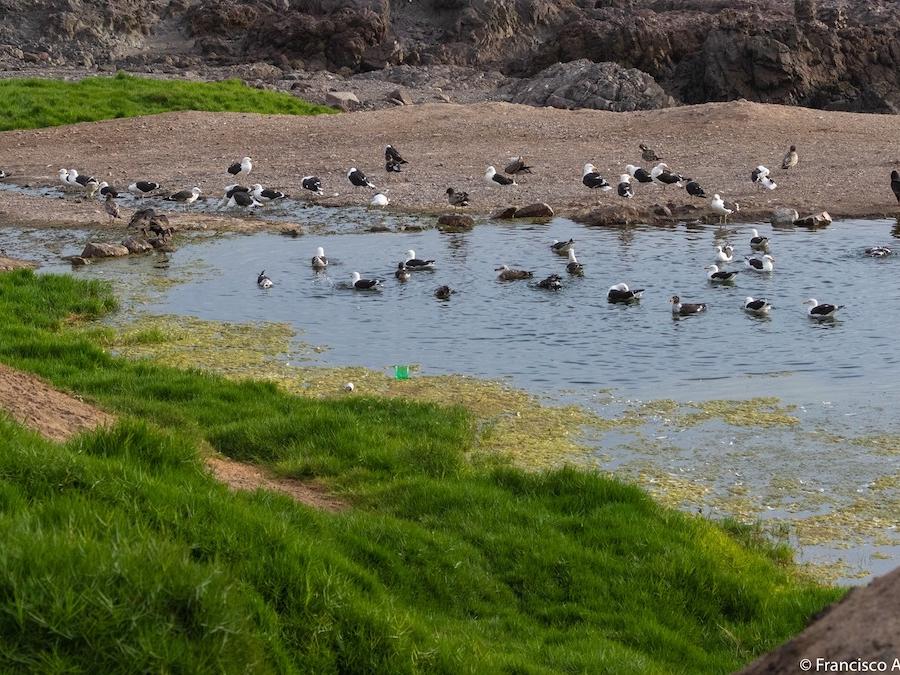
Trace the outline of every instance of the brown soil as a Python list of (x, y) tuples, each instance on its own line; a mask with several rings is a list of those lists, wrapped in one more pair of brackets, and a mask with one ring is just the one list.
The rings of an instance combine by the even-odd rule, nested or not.
[(866, 587), (853, 589), (842, 601), (832, 606), (799, 635), (778, 649), (763, 656), (742, 671), (741, 675), (784, 675), (804, 672), (800, 660), (809, 659), (812, 667), (804, 670), (811, 672), (826, 672), (827, 666), (817, 665), (817, 660), (856, 662), (858, 658), (868, 662), (877, 661), (887, 662), (887, 672), (892, 672), (893, 661), (900, 657), (900, 567), (883, 576), (875, 579)]
[(6, 410), (13, 419), (46, 437), (55, 441), (64, 441), (74, 434), (100, 426), (112, 424), (114, 417), (70, 395), (54, 389), (35, 376), (21, 372), (0, 364), (0, 409)]
[[(353, 165), (365, 171), (399, 211), (449, 211), (444, 197), (447, 186), (471, 192), (473, 213), (491, 214), (507, 206), (546, 201), (561, 215), (571, 215), (598, 205), (622, 205), (614, 191), (601, 194), (581, 186), (581, 166), (590, 160), (613, 185), (627, 163), (642, 164), (637, 144), (645, 141), (676, 170), (697, 179), (708, 193), (739, 201), (743, 218), (758, 218), (783, 205), (805, 214), (827, 209), (834, 217), (897, 216), (900, 211), (889, 185), (890, 169), (900, 166), (900, 127), (893, 116), (835, 112), (752, 103), (741, 101), (627, 113), (586, 110), (571, 111), (500, 103), (415, 105), (386, 110), (311, 117), (292, 117), (188, 112), (0, 134), (0, 161), (19, 183), (56, 184), (55, 174), (59, 167), (74, 167), (120, 186), (139, 178), (155, 180), (174, 190), (197, 185), (215, 199), (230, 181), (224, 167), (248, 153), (255, 159), (253, 181), (281, 189), (300, 199), (317, 199), (299, 189), (301, 175), (319, 174), (328, 195), (317, 200), (325, 205), (366, 205), (373, 191), (350, 186), (344, 174)], [(0, 222), (26, 224), (106, 223), (100, 206), (0, 192)], [(656, 203), (695, 204), (708, 214), (708, 200), (693, 200), (681, 189), (639, 185), (632, 204), (648, 213)], [(511, 188), (487, 185), (482, 178), (487, 164), (502, 167), (508, 157), (523, 154), (535, 169)], [(173, 220), (182, 227), (198, 223), (226, 229), (280, 228), (285, 224), (180, 215)], [(770, 167), (780, 188), (762, 193), (751, 184), (748, 174), (759, 163)], [(382, 147), (392, 142), (410, 162), (403, 173), (385, 173)], [(780, 169), (781, 158), (791, 143), (797, 144), (801, 164), (787, 172)]]
[[(13, 419), (53, 441), (62, 442), (80, 432), (112, 424), (115, 417), (68, 394), (58, 391), (34, 376), (0, 364), (0, 409), (8, 412)], [(273, 477), (261, 468), (220, 457), (207, 457), (206, 463), (214, 477), (233, 489), (251, 491), (262, 489), (283, 493), (297, 501), (313, 508), (335, 512), (347, 507), (345, 503), (330, 495), (319, 486), (285, 478)]]

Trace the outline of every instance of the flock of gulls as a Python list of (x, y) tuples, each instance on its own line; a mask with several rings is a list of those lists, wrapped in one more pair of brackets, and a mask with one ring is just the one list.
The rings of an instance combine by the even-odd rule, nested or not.
[[(647, 144), (640, 144), (642, 161), (656, 164), (650, 170), (631, 164), (626, 165), (616, 187), (617, 194), (624, 199), (634, 198), (634, 184), (652, 184), (682, 188), (692, 197), (706, 199), (707, 193), (698, 181), (674, 171)], [(84, 191), (90, 198), (96, 195), (105, 200), (105, 210), (111, 219), (122, 218), (115, 200), (119, 195), (119, 190), (105, 182), (71, 169), (59, 169), (59, 181), (66, 187)], [(256, 208), (288, 197), (284, 192), (256, 184), (246, 186), (234, 182), (225, 187), (220, 206), (226, 208)], [(161, 195), (162, 185), (156, 181), (138, 180), (128, 185), (128, 191), (139, 197), (156, 196), (168, 201), (189, 205), (197, 201), (203, 193), (199, 187), (181, 190), (165, 196)], [(772, 274), (776, 258), (770, 254), (768, 239), (753, 229), (749, 244), (752, 254), (744, 257), (745, 270), (760, 274)], [(516, 186), (516, 177), (533, 172), (523, 156), (511, 158), (501, 174), (494, 166), (487, 166), (483, 179), (489, 184), (501, 187)], [(715, 284), (734, 283), (739, 271), (723, 269), (734, 260), (734, 248), (729, 243), (715, 247), (715, 262), (705, 268), (709, 282)], [(399, 262), (395, 274), (396, 282), (405, 283), (415, 272), (435, 270), (436, 260), (418, 258), (414, 250), (409, 250), (405, 260)], [(567, 257), (566, 272), (571, 275), (582, 275), (585, 269), (576, 256), (573, 238), (566, 241), (554, 241), (550, 248), (551, 252)], [(632, 303), (641, 300), (644, 289), (632, 288), (622, 282), (609, 287), (607, 298), (611, 303)], [(583, 166), (581, 183), (587, 188), (608, 191), (614, 188), (589, 161)], [(149, 222), (154, 233), (166, 238), (173, 230), (158, 224), (159, 219), (167, 225), (165, 217), (157, 217), (152, 208), (137, 211), (130, 224)], [(817, 320), (831, 319), (844, 306), (820, 302), (812, 298), (805, 301), (808, 315)], [(715, 193), (709, 200), (710, 209), (720, 217), (720, 223), (727, 224), (728, 216), (739, 210), (739, 205)], [(674, 294), (670, 299), (673, 316), (682, 317), (699, 314), (707, 309), (706, 303), (687, 303)], [(769, 168), (759, 165), (750, 171), (750, 181), (761, 190), (774, 190), (778, 187)], [(355, 270), (350, 277), (349, 287), (358, 291), (375, 291), (385, 283), (384, 279), (364, 278)], [(501, 282), (533, 279), (534, 271), (511, 268), (504, 264), (495, 269)], [(384, 153), (386, 172), (400, 172), (407, 162), (393, 145), (386, 145)], [(227, 174), (235, 180), (248, 177), (254, 168), (251, 157), (244, 157), (226, 168)], [(746, 297), (743, 310), (758, 316), (767, 316), (773, 307), (766, 298)], [(376, 186), (361, 169), (352, 166), (345, 175), (351, 186), (376, 190)], [(470, 204), (469, 193), (450, 187), (446, 190), (448, 204), (463, 209)], [(301, 189), (320, 195), (324, 193), (321, 179), (313, 174), (301, 178)], [(535, 287), (547, 290), (560, 290), (563, 277), (554, 273), (538, 282)], [(318, 247), (311, 261), (312, 269), (325, 272), (329, 263), (322, 247)], [(791, 145), (781, 164), (782, 171), (798, 166), (799, 156), (795, 145)], [(895, 169), (891, 174), (891, 189), (900, 204), (900, 173)], [(866, 249), (866, 254), (876, 257), (891, 255), (893, 250), (886, 246), (877, 246)], [(387, 206), (390, 199), (382, 192), (376, 192), (369, 204), (375, 207)], [(448, 286), (442, 286), (433, 291), (436, 298), (447, 300), (455, 291)], [(263, 271), (258, 274), (257, 283), (260, 288), (269, 289), (275, 284)], [(8, 174), (0, 168), (0, 180)]]

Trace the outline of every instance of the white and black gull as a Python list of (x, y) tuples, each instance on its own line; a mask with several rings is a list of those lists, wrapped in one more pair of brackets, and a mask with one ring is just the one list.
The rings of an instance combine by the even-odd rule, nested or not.
[(628, 164), (625, 169), (638, 183), (653, 183), (653, 178), (649, 172), (642, 168), (634, 165)]
[(645, 289), (630, 289), (626, 283), (617, 283), (609, 288), (607, 296), (608, 301), (614, 303), (630, 303), (640, 299)]
[(243, 157), (240, 161), (232, 164), (227, 168), (227, 172), (233, 176), (247, 176), (252, 170), (252, 161), (250, 157)]
[(488, 166), (483, 179), (489, 184), (502, 186), (517, 185), (514, 179), (509, 178), (497, 172), (494, 166)]
[(611, 185), (605, 180), (592, 163), (586, 163), (583, 167), (582, 184), (591, 189), (601, 189), (605, 191), (612, 189)]
[(803, 304), (809, 306), (808, 315), (812, 318), (818, 320), (829, 319), (833, 318), (838, 310), (842, 309), (844, 305), (836, 305), (824, 303), (819, 303), (814, 297), (806, 300)]
[(704, 312), (707, 308), (706, 303), (683, 303), (678, 295), (673, 295), (670, 300), (672, 307), (672, 311), (673, 315), (682, 317), (686, 316), (695, 315)]
[(772, 308), (772, 305), (765, 299), (757, 299), (750, 296), (746, 297), (742, 308), (749, 313), (758, 316), (767, 316)]
[(569, 240), (565, 241), (554, 240), (550, 247), (551, 251), (560, 255), (567, 255), (569, 250), (574, 246), (574, 239), (570, 238)]
[(774, 269), (774, 264), (775, 258), (769, 254), (765, 254), (760, 258), (747, 256), (744, 261), (749, 269), (756, 272), (765, 273), (772, 272)]
[(351, 167), (347, 173), (347, 178), (352, 185), (356, 187), (367, 187), (371, 189), (376, 189), (375, 185), (371, 183), (364, 173), (356, 167)]
[(411, 249), (407, 251), (407, 258), (405, 261), (405, 265), (410, 271), (433, 270), (435, 266), (435, 260), (431, 259), (418, 259), (414, 250)]
[(566, 269), (569, 274), (578, 275), (582, 275), (584, 271), (583, 265), (577, 260), (574, 247), (568, 249), (568, 261)]
[(617, 191), (619, 196), (628, 199), (634, 198), (634, 190), (631, 184), (631, 177), (628, 173), (620, 175)]
[(323, 247), (317, 247), (315, 255), (312, 257), (311, 262), (313, 268), (317, 270), (323, 270), (327, 267), (329, 263), (328, 259), (325, 254)]
[(732, 271), (720, 270), (717, 264), (711, 264), (704, 268), (707, 272), (707, 277), (710, 282), (717, 283), (732, 282), (739, 273), (738, 271)]
[(265, 269), (259, 273), (257, 280), (257, 285), (261, 288), (267, 289), (272, 287), (274, 285), (271, 279), (265, 274)]
[(354, 271), (351, 276), (351, 284), (354, 290), (375, 290), (379, 288), (383, 282), (381, 279), (363, 279), (359, 272)]

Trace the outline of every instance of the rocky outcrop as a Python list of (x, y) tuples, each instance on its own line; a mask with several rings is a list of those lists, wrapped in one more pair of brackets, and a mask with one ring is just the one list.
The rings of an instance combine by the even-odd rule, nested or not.
[[(107, 69), (160, 67), (176, 73), (206, 65), (231, 67), (237, 77), (269, 84), (296, 70), (330, 70), (343, 77), (373, 71), (435, 66), (469, 67), (522, 80), (508, 84), (508, 97), (537, 105), (619, 109), (738, 99), (855, 111), (900, 112), (900, 4), (894, 0), (847, 2), (843, 0), (679, 0), (502, 0), (318, 0), (309, 3), (262, 0), (113, 0), (102, 3), (79, 0), (0, 0), (0, 13), (16, 20), (0, 22), (0, 67), (18, 63), (44, 68), (65, 65)], [(473, 77), (472, 86), (483, 89), (497, 83)], [(588, 75), (579, 82), (578, 68)]]
[(613, 62), (595, 63), (584, 58), (566, 63), (557, 63), (524, 80), (517, 80), (500, 90), (509, 96), (509, 102), (569, 109), (588, 108), (613, 111), (617, 112), (668, 107), (676, 102), (656, 82), (653, 77), (635, 68), (625, 68)]
[(471, 216), (463, 214), (444, 214), (438, 217), (437, 226), (438, 230), (442, 232), (459, 232), (474, 230), (475, 221)]
[(118, 244), (108, 243), (88, 242), (79, 257), (89, 259), (93, 258), (116, 257), (125, 256), (129, 254), (129, 250), (126, 246)]
[(795, 221), (795, 226), (814, 228), (824, 227), (829, 225), (832, 223), (832, 219), (830, 215), (826, 210), (819, 213), (810, 215)]

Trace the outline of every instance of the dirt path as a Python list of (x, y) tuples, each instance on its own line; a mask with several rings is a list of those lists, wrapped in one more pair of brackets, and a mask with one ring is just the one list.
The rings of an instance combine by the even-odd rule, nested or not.
[[(171, 190), (200, 185), (205, 194), (218, 198), (224, 185), (233, 181), (224, 168), (246, 154), (255, 159), (252, 181), (282, 189), (301, 199), (317, 199), (299, 188), (301, 175), (319, 174), (328, 195), (319, 201), (330, 205), (367, 204), (373, 191), (351, 187), (345, 176), (348, 167), (362, 168), (400, 211), (447, 211), (446, 187), (471, 191), (473, 213), (491, 214), (504, 207), (544, 200), (564, 216), (600, 204), (623, 204), (614, 191), (600, 194), (581, 185), (581, 166), (589, 160), (614, 185), (627, 163), (642, 164), (637, 144), (645, 141), (676, 170), (694, 177), (711, 193), (740, 201), (743, 211), (767, 212), (780, 205), (796, 208), (801, 214), (825, 209), (835, 216), (898, 216), (900, 211), (889, 185), (890, 170), (900, 167), (900, 127), (895, 116), (832, 112), (744, 102), (731, 102), (627, 113), (586, 110), (572, 111), (498, 103), (414, 105), (385, 110), (313, 117), (187, 112), (44, 129), (0, 133), (0, 162), (17, 183), (54, 184), (59, 167), (71, 167), (123, 187), (135, 179), (157, 180)], [(0, 191), (0, 222), (37, 225), (43, 222), (105, 222), (100, 203), (89, 206), (90, 214), (53, 197), (28, 200)], [(489, 186), (482, 179), (487, 164), (502, 167), (509, 156), (524, 154), (535, 170), (515, 187)], [(684, 190), (641, 185), (632, 204), (645, 210), (657, 203), (692, 203)], [(750, 171), (760, 163), (771, 168), (780, 188), (762, 193), (749, 180)], [(392, 142), (410, 162), (401, 173), (385, 173), (383, 147)], [(780, 170), (780, 161), (791, 143), (797, 145), (801, 164), (787, 172)], [(274, 227), (255, 220), (249, 227)], [(218, 226), (230, 228), (226, 218)]]
[[(0, 409), (8, 412), (13, 419), (53, 441), (63, 442), (72, 436), (83, 431), (113, 424), (116, 420), (113, 416), (68, 394), (58, 391), (36, 377), (0, 364)], [(235, 490), (251, 491), (264, 489), (282, 493), (301, 503), (316, 509), (334, 512), (344, 509), (347, 505), (318, 486), (285, 478), (274, 477), (262, 468), (221, 457), (208, 457), (205, 462), (215, 478)]]

